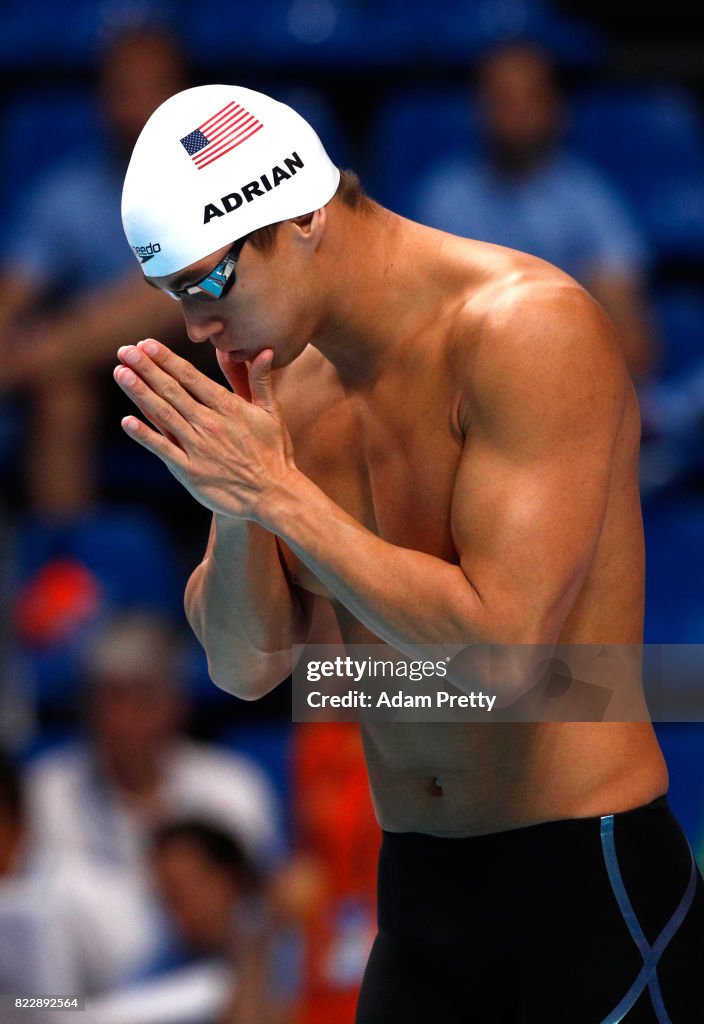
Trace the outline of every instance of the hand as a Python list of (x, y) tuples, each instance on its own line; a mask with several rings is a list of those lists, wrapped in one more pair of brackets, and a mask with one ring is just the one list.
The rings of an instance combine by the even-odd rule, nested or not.
[(246, 363), (239, 361), (232, 360), (229, 354), (216, 349), (216, 357), (221, 370), (226, 379), (234, 392), (242, 398), (251, 403), (252, 401), (252, 395), (249, 383), (249, 370)]
[(219, 352), (217, 358), (229, 382), (246, 396), (234, 394), (205, 376), (187, 362), (151, 338), (134, 346), (124, 346), (117, 352), (121, 363), (114, 371), (114, 379), (156, 429), (152, 429), (134, 416), (126, 416), (121, 423), (127, 434), (162, 460), (172, 473), (199, 502), (215, 513), (256, 521), (256, 509), (262, 498), (276, 490), (296, 472), (291, 441), (273, 392), (271, 369), (273, 354), (268, 348), (257, 355), (247, 371)]

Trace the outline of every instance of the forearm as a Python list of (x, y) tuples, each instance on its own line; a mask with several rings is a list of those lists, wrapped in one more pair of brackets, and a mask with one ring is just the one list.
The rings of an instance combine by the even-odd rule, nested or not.
[(261, 511), (261, 523), (281, 537), (340, 603), (381, 640), (410, 658), (428, 657), (424, 645), (439, 645), (435, 656), (453, 661), (447, 679), (461, 689), (487, 688), (496, 698), (498, 709), (512, 703), (539, 681), (539, 668), (553, 640), (543, 622), (535, 618), (535, 609), (498, 599), (486, 602), (460, 566), (420, 551), (408, 549), (384, 541), (343, 511), (306, 477), (296, 472), (296, 480), (290, 480)]
[(310, 570), (357, 619), (381, 639), (402, 652), (412, 654), (418, 644), (463, 644), (492, 640), (494, 628), (478, 595), (460, 567), (428, 554), (394, 545), (373, 534), (341, 509), (304, 475), (297, 472), (296, 479), (287, 481), (260, 511), (258, 518), (266, 528), (280, 536)]
[(186, 613), (193, 630), (206, 651), (211, 677), (217, 685), (245, 699), (255, 699), (263, 695), (287, 677), (291, 670), (291, 647), (303, 639), (304, 625), (303, 611), (284, 574), (275, 537), (255, 524), (216, 515), (213, 519), (211, 536), (205, 558), (192, 575), (187, 586), (185, 598)]

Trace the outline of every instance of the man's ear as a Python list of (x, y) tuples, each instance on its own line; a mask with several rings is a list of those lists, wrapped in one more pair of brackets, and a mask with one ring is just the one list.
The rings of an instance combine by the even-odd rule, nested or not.
[(307, 241), (313, 243), (315, 249), (317, 248), (324, 233), (327, 217), (326, 207), (323, 207), (310, 213), (296, 218), (292, 218), (292, 222), (298, 227), (302, 237)]

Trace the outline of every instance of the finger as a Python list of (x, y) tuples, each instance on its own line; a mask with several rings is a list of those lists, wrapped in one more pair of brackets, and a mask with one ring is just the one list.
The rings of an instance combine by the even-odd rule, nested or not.
[(137, 349), (144, 353), (160, 368), (174, 379), (195, 398), (202, 403), (212, 408), (217, 408), (222, 399), (223, 387), (197, 370), (186, 360), (178, 356), (162, 344), (153, 339), (146, 339), (137, 343)]
[(273, 412), (278, 409), (278, 404), (273, 391), (273, 380), (271, 369), (274, 354), (271, 349), (265, 349), (254, 358), (249, 369), (249, 380), (253, 400), (255, 404)]
[(115, 381), (140, 410), (162, 434), (169, 435), (182, 444), (192, 432), (191, 424), (171, 405), (158, 395), (135, 373), (128, 366), (117, 366), (113, 374)]
[(123, 418), (121, 422), (122, 427), (128, 435), (146, 449), (156, 455), (169, 466), (183, 470), (188, 467), (188, 457), (180, 447), (169, 440), (163, 435), (153, 430), (134, 416), (129, 415)]
[(228, 353), (216, 349), (216, 357), (219, 365), (224, 375), (234, 392), (240, 397), (249, 402), (253, 401), (250, 388), (248, 371), (245, 363), (240, 361), (233, 360)]
[(151, 390), (162, 398), (182, 415), (186, 420), (190, 420), (198, 408), (198, 401), (172, 376), (166, 372), (143, 351), (139, 347), (132, 345), (127, 345), (119, 348), (117, 353), (119, 360), (141, 378)]

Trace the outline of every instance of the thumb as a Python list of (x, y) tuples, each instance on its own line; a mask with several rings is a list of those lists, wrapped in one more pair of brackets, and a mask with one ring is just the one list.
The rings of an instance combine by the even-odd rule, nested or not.
[(271, 370), (274, 354), (272, 349), (263, 349), (249, 365), (249, 382), (254, 403), (270, 411), (277, 409), (278, 405), (273, 392), (273, 380)]
[(216, 350), (216, 358), (223, 374), (235, 394), (249, 402), (253, 401), (250, 389), (247, 368), (244, 362), (238, 362), (231, 359), (229, 353)]

